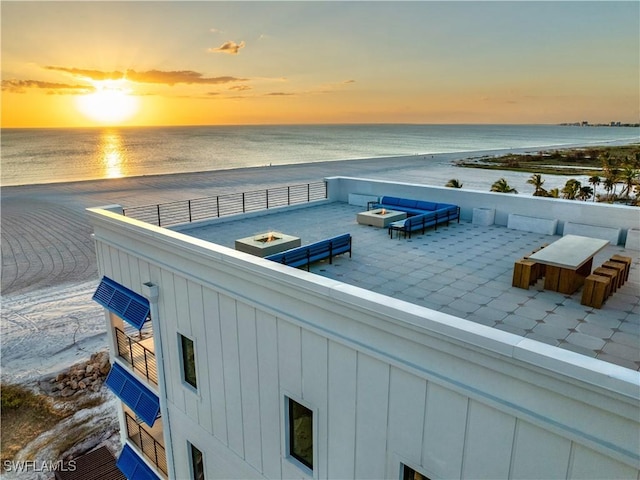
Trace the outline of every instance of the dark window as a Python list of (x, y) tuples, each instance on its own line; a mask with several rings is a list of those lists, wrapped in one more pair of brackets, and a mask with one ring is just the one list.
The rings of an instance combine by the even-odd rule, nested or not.
[(289, 454), (308, 468), (313, 469), (313, 414), (311, 410), (303, 406), (291, 399), (288, 399), (288, 406), (289, 410), (288, 414), (289, 426)]
[(203, 460), (203, 455), (201, 451), (191, 444), (190, 443), (191, 463), (193, 475), (193, 480), (204, 480), (205, 476)]
[(197, 388), (194, 344), (192, 340), (180, 334), (182, 354), (183, 369), (184, 381), (195, 388)]
[(406, 465), (403, 465), (402, 480), (429, 480), (429, 478), (418, 472)]

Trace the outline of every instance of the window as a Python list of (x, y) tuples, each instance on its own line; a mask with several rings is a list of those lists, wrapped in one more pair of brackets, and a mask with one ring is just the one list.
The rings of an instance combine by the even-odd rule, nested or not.
[(309, 409), (289, 398), (288, 401), (289, 455), (297, 460), (309, 469), (313, 469), (313, 412)]
[(182, 335), (179, 335), (181, 344), (182, 357), (183, 377), (184, 381), (193, 387), (197, 389), (194, 343), (192, 340)]
[(429, 478), (422, 474), (416, 471), (410, 467), (406, 465), (402, 465), (402, 480), (429, 480)]
[(203, 459), (203, 455), (201, 451), (189, 442), (191, 462), (191, 466), (192, 474), (194, 480), (204, 480), (205, 478), (204, 466)]

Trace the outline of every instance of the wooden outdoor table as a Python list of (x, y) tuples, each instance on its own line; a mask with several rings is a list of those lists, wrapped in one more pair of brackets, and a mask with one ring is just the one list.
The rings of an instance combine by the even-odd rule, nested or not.
[(528, 257), (530, 260), (546, 265), (544, 289), (556, 291), (567, 294), (571, 294), (584, 284), (584, 279), (591, 273), (593, 257), (610, 243), (606, 240), (574, 235), (567, 235)]

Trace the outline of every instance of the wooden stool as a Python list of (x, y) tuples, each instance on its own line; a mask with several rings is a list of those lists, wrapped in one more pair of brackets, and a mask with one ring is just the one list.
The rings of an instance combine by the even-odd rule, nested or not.
[(611, 279), (598, 275), (590, 274), (585, 280), (584, 287), (582, 295), (581, 304), (600, 309), (606, 299), (606, 292)]
[(606, 296), (607, 298), (614, 293), (615, 293), (618, 287), (618, 281), (619, 271), (614, 269), (603, 267), (597, 267), (593, 272), (593, 274), (602, 276), (610, 278), (610, 284)]
[(606, 261), (600, 266), (607, 268), (614, 269), (618, 270), (619, 274), (618, 279), (618, 287), (621, 287), (625, 282), (625, 270), (626, 268), (624, 264), (618, 262)]
[(632, 262), (632, 258), (616, 254), (616, 255), (611, 256), (610, 261), (614, 262), (623, 263), (625, 266), (625, 276), (624, 281), (628, 281), (629, 277), (630, 269)]
[(516, 261), (514, 266), (512, 286), (525, 289), (528, 289), (530, 285), (536, 282), (537, 280), (534, 275), (535, 265), (537, 264), (533, 261), (522, 258)]

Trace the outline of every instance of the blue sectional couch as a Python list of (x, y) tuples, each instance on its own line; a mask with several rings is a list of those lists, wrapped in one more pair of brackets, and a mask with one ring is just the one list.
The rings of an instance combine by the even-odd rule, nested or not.
[(351, 235), (348, 233), (292, 249), (265, 257), (266, 259), (294, 267), (306, 266), (308, 271), (311, 263), (327, 258), (332, 262), (332, 258), (337, 255), (348, 252), (351, 258), (351, 250), (352, 240)]
[(432, 226), (437, 229), (437, 225), (445, 223), (448, 225), (451, 220), (457, 220), (459, 223), (460, 213), (460, 209), (457, 205), (387, 196), (383, 196), (376, 202), (368, 202), (368, 209), (382, 208), (406, 212), (408, 216), (407, 219), (395, 222), (389, 225), (389, 234), (392, 239), (394, 231), (401, 233), (410, 238), (413, 231), (421, 230), (423, 234), (427, 228)]

